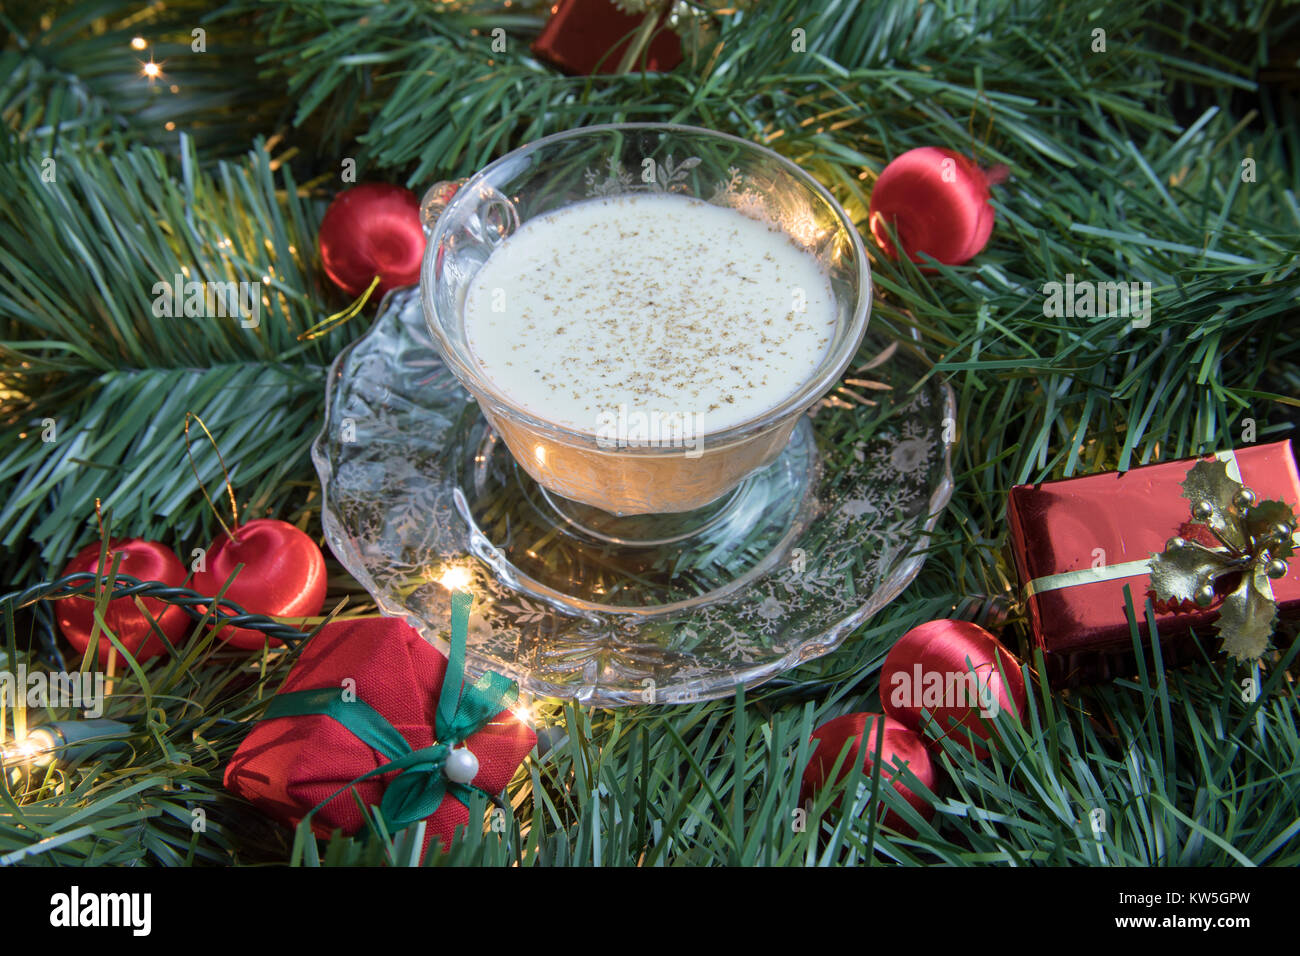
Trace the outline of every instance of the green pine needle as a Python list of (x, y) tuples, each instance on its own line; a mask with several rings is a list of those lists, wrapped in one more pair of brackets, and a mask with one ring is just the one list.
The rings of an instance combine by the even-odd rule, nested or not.
[[(1052, 693), (1038, 676), (1006, 546), (1006, 492), (1012, 484), (1118, 468), (1288, 436), (1300, 419), (1298, 131), (1286, 119), (1295, 95), (1256, 78), (1277, 73), (1300, 12), (1281, 4), (1053, 3), (1046, 0), (771, 0), (721, 18), (717, 49), (667, 75), (566, 77), (529, 52), (545, 10), (370, 0), (243, 0), (205, 18), (185, 1), (133, 21), (124, 2), (100, 0), (6, 21), (0, 104), (7, 136), (0, 199), (0, 570), (17, 587), (55, 576), (77, 547), (97, 537), (93, 498), (103, 498), (115, 533), (161, 538), (186, 558), (218, 529), (185, 461), (182, 421), (193, 410), (211, 427), (247, 514), (279, 513), (320, 537), (320, 493), (306, 450), (318, 426), (326, 367), (363, 321), (304, 344), (296, 336), (342, 304), (320, 277), (315, 228), (349, 158), (362, 175), (423, 187), (470, 172), (523, 142), (576, 125), (625, 120), (697, 123), (766, 143), (817, 174), (864, 227), (873, 180), (892, 156), (918, 145), (944, 145), (1011, 169), (992, 195), (998, 218), (990, 246), (968, 265), (926, 270), (873, 253), (876, 326), (920, 339), (958, 395), (957, 489), (916, 582), (833, 653), (731, 700), (610, 712), (541, 702), (542, 743), (506, 791), (504, 808), (475, 804), (468, 831), (428, 865), (1300, 865), (1300, 646), (1284, 631), (1258, 667), (1237, 667), (1208, 648), (1199, 663), (1166, 672), (1159, 662), (1100, 687)], [(163, 658), (120, 676), (106, 716), (131, 724), (129, 749), (0, 787), (0, 864), (412, 864), (420, 855), (414, 833), (317, 841), (279, 828), (221, 788), (221, 771), (293, 661), (292, 652), (251, 656), (222, 651), (198, 634), (180, 659)], [(879, 775), (859, 771), (799, 806), (812, 729), (841, 713), (879, 709), (880, 662), (902, 632), (934, 617), (962, 617), (997, 627), (1031, 667), (1025, 722), (1000, 714), (989, 760), (943, 743), (933, 819), (923, 819)], [(154, 285), (179, 273), (198, 280), (269, 280), (259, 323), (154, 315)], [(1134, 326), (1132, 315), (1046, 316), (1044, 284), (1079, 279), (1151, 283), (1150, 324)], [(6, 669), (57, 665), (50, 607), (6, 615)], [(166, 48), (181, 94), (144, 93), (128, 39), (138, 31)], [(332, 561), (329, 605), (372, 614), (368, 596)], [(913, 828), (905, 835), (850, 807), (861, 786)], [(198, 471), (211, 491), (222, 481), (215, 453), (196, 443)], [(195, 25), (209, 29), (210, 61), (184, 54), (185, 37)], [(1106, 53), (1092, 52), (1094, 29), (1106, 30)], [(495, 27), (506, 30), (506, 51), (491, 50)]]

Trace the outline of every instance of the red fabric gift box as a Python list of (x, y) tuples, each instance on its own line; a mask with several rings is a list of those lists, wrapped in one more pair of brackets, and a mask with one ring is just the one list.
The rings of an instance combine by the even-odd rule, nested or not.
[[(373, 707), (417, 750), (435, 744), (435, 715), (448, 659), (404, 622), (394, 618), (372, 618), (327, 624), (304, 649), (279, 693), (325, 688), (354, 689), (356, 697)], [(225, 768), (225, 788), (249, 800), (270, 816), (291, 827), (319, 803), (355, 779), (389, 762), (389, 758), (367, 745), (329, 716), (313, 715), (264, 719), (256, 724)], [(493, 795), (502, 792), (538, 738), (507, 709), (463, 742), (480, 761), (473, 786)], [(366, 823), (352, 790), (346, 790), (317, 812), (312, 821), (313, 832), (325, 838), (336, 827), (352, 835)], [(469, 809), (448, 792), (427, 824), (425, 849), (436, 835), (449, 848), (455, 828), (469, 823)], [(357, 784), (354, 790), (366, 806), (378, 805), (394, 773), (374, 776)]]
[[(1182, 496), (1181, 484), (1195, 459), (1011, 488), (1008, 515), (1014, 561), (1025, 592), (1031, 631), (1046, 660), (1053, 683), (1074, 684), (1133, 672), (1134, 657), (1123, 587), (1129, 585), (1141, 636), (1149, 639), (1144, 610), (1150, 586), (1146, 562), (1174, 536), (1193, 538), (1210, 547), (1219, 546), (1204, 528), (1191, 522), (1189, 501)], [(1293, 505), (1300, 503), (1300, 483), (1290, 443), (1285, 441), (1220, 453), (1219, 458), (1235, 460), (1241, 482), (1261, 499), (1278, 499)], [(1221, 598), (1208, 608), (1167, 610), (1156, 614), (1162, 657), (1167, 666), (1186, 662), (1198, 655), (1188, 630), (1210, 637)], [(1300, 561), (1293, 561), (1288, 575), (1271, 583), (1281, 616), (1300, 616)]]

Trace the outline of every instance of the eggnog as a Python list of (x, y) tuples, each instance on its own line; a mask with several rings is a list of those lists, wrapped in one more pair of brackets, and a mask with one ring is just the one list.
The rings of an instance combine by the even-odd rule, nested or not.
[(831, 283), (815, 258), (779, 231), (729, 208), (679, 195), (632, 195), (588, 200), (527, 221), (493, 251), (468, 288), (463, 309), (468, 349), (482, 374), (512, 403), (536, 418), (618, 444), (691, 445), (692, 439), (758, 418), (798, 392), (828, 356), (837, 322)]

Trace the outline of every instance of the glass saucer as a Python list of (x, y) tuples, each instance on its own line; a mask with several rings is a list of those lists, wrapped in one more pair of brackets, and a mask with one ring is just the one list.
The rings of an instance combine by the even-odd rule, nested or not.
[(311, 450), (324, 492), (323, 523), (332, 551), (387, 614), (404, 618), (440, 646), (450, 622), (446, 572), (454, 568), (475, 595), (467, 667), (474, 676), (488, 668), (515, 678), (526, 693), (605, 706), (685, 702), (731, 695), (737, 683), (752, 685), (837, 647), (849, 633), (901, 593), (923, 565), (925, 542), (952, 490), (949, 446), (954, 410), (952, 391), (935, 375), (919, 383), (931, 368), (919, 352), (869, 331), (840, 388), (801, 420), (782, 456), (720, 500), (689, 514), (620, 517), (559, 497), (540, 487), (520, 469), (433, 348), (415, 288), (389, 293), (370, 332), (339, 354), (328, 377), (325, 424)]

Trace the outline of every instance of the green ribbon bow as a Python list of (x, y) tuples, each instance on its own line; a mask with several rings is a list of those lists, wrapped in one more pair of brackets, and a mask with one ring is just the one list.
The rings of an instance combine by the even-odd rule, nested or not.
[(270, 703), (263, 719), (312, 715), (329, 716), (390, 761), (368, 772), (331, 794), (306, 815), (304, 823), (326, 804), (365, 779), (397, 771), (398, 775), (386, 787), (378, 810), (390, 833), (426, 819), (435, 812), (448, 793), (467, 805), (475, 787), (448, 780), (442, 770), (451, 749), (488, 724), (497, 713), (514, 705), (519, 692), (515, 682), (488, 670), (472, 686), (464, 686), (464, 666), (472, 595), (456, 590), (451, 597), (451, 629), (450, 652), (436, 711), (434, 745), (416, 750), (384, 716), (360, 699), (345, 701), (339, 688), (331, 687), (278, 694)]

